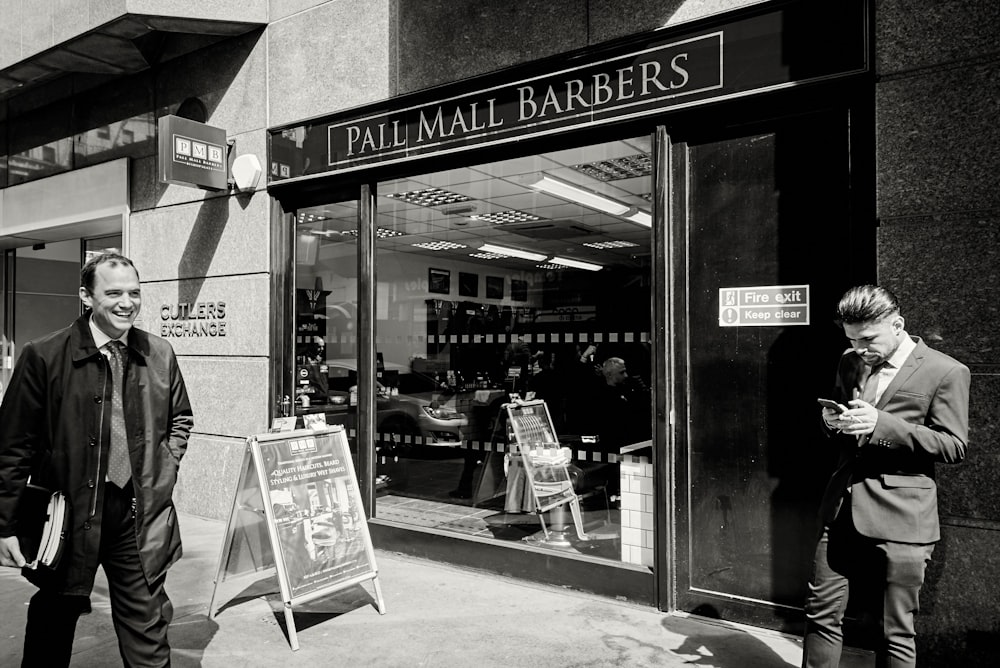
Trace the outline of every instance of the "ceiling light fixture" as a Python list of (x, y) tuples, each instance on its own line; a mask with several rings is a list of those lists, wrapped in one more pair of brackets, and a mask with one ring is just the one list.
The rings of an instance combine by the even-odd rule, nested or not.
[(478, 250), (489, 253), (495, 253), (507, 256), (514, 257), (539, 262), (545, 260), (547, 255), (527, 251), (514, 248), (510, 248), (487, 243), (480, 246)]
[(464, 244), (447, 241), (432, 241), (430, 242), (415, 243), (410, 246), (433, 251), (450, 250), (465, 248), (468, 247)]
[(531, 187), (567, 200), (614, 215), (619, 216), (643, 226), (652, 227), (652, 220), (650, 214), (636, 207), (631, 207), (614, 199), (557, 179), (547, 175), (543, 175), (527, 185)]
[(592, 271), (598, 271), (602, 269), (602, 265), (595, 264), (572, 259), (555, 256), (547, 260), (548, 263)]
[(633, 208), (624, 218), (643, 226), (651, 228), (652, 226), (652, 219), (650, 214), (638, 208)]
[(543, 175), (529, 184), (533, 188), (610, 214), (620, 216), (629, 212), (630, 207), (618, 201), (557, 179), (547, 175)]

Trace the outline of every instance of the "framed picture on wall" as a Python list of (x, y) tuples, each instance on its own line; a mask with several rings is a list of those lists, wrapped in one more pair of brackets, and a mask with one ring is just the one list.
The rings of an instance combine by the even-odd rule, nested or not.
[(459, 272), (458, 287), (460, 296), (473, 297), (478, 297), (478, 274), (462, 272)]
[(515, 301), (527, 301), (527, 281), (512, 279), (511, 282), (511, 299)]
[(428, 289), (430, 293), (450, 294), (450, 271), (441, 269), (429, 268), (429, 285)]
[(486, 298), (497, 299), (503, 299), (504, 295), (504, 277), (487, 276), (485, 280), (486, 281), (485, 294)]

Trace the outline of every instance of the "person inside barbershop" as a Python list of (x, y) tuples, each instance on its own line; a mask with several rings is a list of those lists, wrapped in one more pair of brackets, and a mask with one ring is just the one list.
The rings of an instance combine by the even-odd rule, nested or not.
[[(181, 538), (171, 495), (193, 423), (193, 415), (175, 353), (166, 341), (132, 326), (141, 307), (140, 276), (130, 259), (109, 251), (89, 259), (82, 268), (79, 294), (86, 312), (68, 327), (25, 344), (0, 408), (0, 565), (17, 568), (39, 588), (28, 605), (22, 666), (50, 668), (69, 665), (78, 616), (90, 612), (90, 596), (99, 564), (107, 576), (112, 618), (124, 666), (169, 666), (171, 653), (166, 634), (174, 612), (164, 587), (166, 571), (181, 557)], [(66, 494), (71, 515), (61, 558), (54, 568), (27, 568), (17, 536), (18, 506), (30, 478), (31, 483)]]
[(601, 364), (601, 379), (597, 384), (595, 394), (598, 416), (598, 433), (603, 448), (610, 448), (609, 452), (618, 452), (619, 448), (650, 438), (650, 393), (644, 382), (637, 376), (633, 376), (628, 373), (625, 360), (619, 357), (610, 357)]
[(927, 346), (919, 337), (908, 335), (896, 296), (886, 288), (865, 285), (848, 289), (837, 306), (838, 319), (851, 346), (841, 355), (832, 398), (840, 408), (822, 407), (823, 429), (839, 452), (838, 462), (819, 506), (822, 528), (815, 554), (814, 569), (807, 596), (803, 668), (838, 667), (843, 641), (842, 622), (849, 594), (863, 598), (877, 608), (873, 617), (882, 621), (882, 640), (876, 653), (877, 665), (895, 668), (916, 666), (914, 618), (927, 564), (940, 537), (934, 464), (962, 462), (967, 452), (970, 370), (958, 361)]

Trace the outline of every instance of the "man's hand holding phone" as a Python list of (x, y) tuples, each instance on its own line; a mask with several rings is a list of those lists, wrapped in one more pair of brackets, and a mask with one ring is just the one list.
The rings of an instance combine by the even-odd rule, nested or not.
[(816, 400), (823, 407), (822, 416), (825, 423), (831, 430), (855, 436), (871, 433), (874, 429), (877, 419), (877, 410), (869, 404), (859, 399), (852, 400), (848, 406), (829, 399), (820, 398)]
[(817, 400), (822, 407), (822, 416), (824, 421), (828, 428), (834, 431), (840, 432), (851, 425), (853, 419), (843, 414), (850, 409), (847, 406), (831, 399), (819, 398)]

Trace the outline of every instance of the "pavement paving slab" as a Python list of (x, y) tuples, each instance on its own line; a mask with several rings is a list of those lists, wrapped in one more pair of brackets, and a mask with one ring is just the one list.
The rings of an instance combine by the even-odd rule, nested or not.
[[(170, 633), (174, 668), (248, 668), (268, 666), (369, 666), (381, 668), (456, 668), (513, 666), (519, 668), (590, 668), (617, 666), (653, 667), (782, 668), (799, 666), (802, 639), (773, 631), (679, 614), (668, 614), (646, 607), (556, 587), (522, 581), (379, 550), (375, 554), (386, 614), (379, 614), (371, 581), (360, 584), (294, 608), (299, 650), (291, 650), (277, 580), (272, 569), (226, 579), (216, 589), (215, 616), (208, 615), (226, 522), (180, 515), (185, 554), (168, 574), (167, 589), (176, 610)], [(121, 665), (109, 612), (106, 582), (101, 571), (92, 597), (93, 613), (82, 617), (76, 631), (73, 668), (102, 668)], [(14, 569), (0, 569), (0, 666), (19, 666), (27, 601), (35, 589)], [(867, 654), (845, 654), (844, 668), (872, 665)]]

